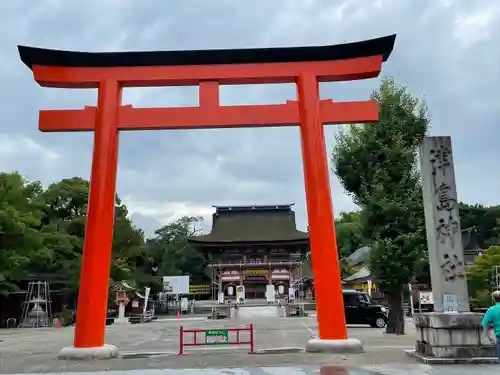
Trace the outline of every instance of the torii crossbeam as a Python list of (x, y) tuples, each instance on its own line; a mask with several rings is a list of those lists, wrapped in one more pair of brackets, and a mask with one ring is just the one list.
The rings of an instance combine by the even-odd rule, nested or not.
[[(237, 127), (300, 126), (307, 204), (320, 340), (348, 341), (346, 328), (332, 205), (323, 125), (378, 121), (378, 107), (375, 100), (339, 103), (319, 98), (318, 82), (345, 81), (377, 77), (394, 46), (395, 35), (381, 38), (333, 46), (228, 50), (89, 53), (51, 50), (18, 46), (21, 59), (33, 72), (35, 80), (43, 87), (74, 88), (98, 88), (98, 106), (77, 110), (40, 110), (39, 127), (41, 131), (94, 131), (94, 146), (88, 211), (82, 263), (74, 344), (74, 350), (89, 350), (105, 348), (104, 339), (114, 215), (114, 203), (117, 167), (119, 131), (132, 130), (224, 128)], [(199, 85), (199, 106), (178, 108), (135, 108), (129, 105), (121, 105), (121, 90), (125, 87), (188, 86)], [(297, 100), (275, 105), (222, 106), (219, 102), (219, 86), (235, 84), (265, 84), (270, 83), (297, 83)]]

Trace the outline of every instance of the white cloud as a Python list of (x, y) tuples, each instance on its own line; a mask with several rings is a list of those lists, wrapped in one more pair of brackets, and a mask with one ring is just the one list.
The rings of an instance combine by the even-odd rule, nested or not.
[(27, 155), (36, 159), (40, 158), (49, 161), (53, 161), (60, 158), (60, 155), (48, 148), (38, 144), (31, 139), (22, 135), (14, 135), (0, 134), (0, 156), (13, 158), (21, 156)]
[(491, 35), (492, 30), (495, 25), (495, 20), (497, 28), (500, 22), (497, 18), (500, 14), (500, 4), (498, 3), (492, 2), (486, 6), (474, 10), (474, 11), (458, 15), (455, 21), (455, 25), (454, 36), (457, 38), (467, 47), (479, 41), (488, 39)]
[(150, 216), (155, 218), (160, 223), (164, 225), (181, 217), (186, 216), (200, 216), (204, 218), (208, 218), (216, 211), (212, 206), (204, 205), (193, 205), (188, 202), (177, 202), (173, 201), (167, 202), (155, 202), (144, 200), (137, 200), (130, 196), (124, 196), (124, 200), (126, 203), (128, 210), (131, 215), (139, 214), (145, 216)]
[[(116, 0), (110, 1), (86, 0), (63, 1), (40, 0), (34, 5), (28, 0), (0, 2), (0, 81), (2, 85), (0, 92), (0, 171), (18, 170), (28, 177), (48, 183), (63, 177), (79, 175), (88, 179), (90, 170), (92, 134), (40, 134), (37, 129), (37, 110), (43, 108), (78, 108), (96, 103), (95, 91), (46, 89), (37, 86), (27, 68), (20, 63), (16, 48), (17, 44), (86, 51), (231, 48), (260, 47), (341, 43), (398, 33), (394, 51), (382, 72), (393, 75), (419, 97), (425, 94), (433, 119), (433, 134), (452, 135), (460, 197), (467, 202), (499, 203), (500, 177), (490, 171), (500, 157), (498, 146), (500, 109), (498, 98), (500, 53), (499, 5), (492, 0), (345, 0), (304, 0), (235, 2), (231, 0), (206, 1), (186, 0), (176, 2)], [(246, 129), (123, 133), (120, 137), (118, 192), (140, 225), (152, 226), (186, 214), (210, 217), (214, 204), (257, 204), (296, 203), (297, 221), (302, 229), (306, 224), (305, 198), (298, 128), (282, 129)], [(176, 106), (197, 105), (197, 88), (125, 89), (122, 102), (140, 106)], [(222, 104), (281, 103), (296, 96), (293, 84), (251, 87), (223, 87), (221, 95)], [(322, 97), (340, 101), (365, 99), (378, 84), (377, 80), (321, 85)], [(353, 208), (353, 202), (343, 191), (337, 179), (332, 176), (333, 203), (336, 214)], [(325, 130), (328, 149), (332, 148), (335, 128)]]

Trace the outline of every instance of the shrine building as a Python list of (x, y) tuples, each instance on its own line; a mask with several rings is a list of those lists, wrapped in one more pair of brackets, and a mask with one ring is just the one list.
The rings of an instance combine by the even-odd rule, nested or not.
[(304, 261), (309, 250), (309, 235), (305, 232), (296, 229), (295, 214), (291, 205), (268, 206), (215, 206), (216, 211), (213, 215), (213, 222), (210, 234), (190, 238), (190, 242), (193, 247), (203, 253), (218, 293), (224, 292), (224, 299), (232, 299), (236, 297), (236, 292), (244, 294), (244, 299), (258, 299), (266, 297), (266, 287), (273, 284), (276, 297), (288, 296), (290, 286), (293, 282), (301, 277), (301, 266)]

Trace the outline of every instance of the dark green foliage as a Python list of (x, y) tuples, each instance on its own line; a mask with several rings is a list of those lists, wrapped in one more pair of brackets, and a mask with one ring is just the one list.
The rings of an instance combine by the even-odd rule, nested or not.
[(500, 266), (500, 246), (491, 246), (484, 252), (482, 256), (476, 258), (475, 262), (468, 267), (467, 274), (468, 289), (470, 297), (476, 301), (476, 305), (480, 307), (490, 307), (492, 303), (491, 293), (496, 287), (498, 281), (494, 280), (500, 269), (496, 271), (495, 269)]
[(346, 258), (357, 250), (364, 243), (363, 234), (363, 228), (361, 222), (361, 214), (358, 212), (350, 212), (348, 213), (341, 213), (340, 218), (335, 221), (336, 236), (339, 256), (342, 259)]
[(371, 96), (379, 103), (379, 121), (375, 124), (356, 125), (339, 134), (332, 156), (334, 170), (346, 190), (360, 209), (360, 221), (362, 229), (362, 237), (369, 240), (373, 250), (370, 265), (380, 289), (388, 295), (392, 306), (391, 315), (387, 329), (388, 332), (404, 333), (404, 318), (402, 314), (402, 298), (404, 286), (414, 277), (418, 261), (425, 257), (425, 230), (421, 188), (418, 171), (418, 148), (429, 127), (429, 118), (425, 105), (411, 95), (405, 87), (397, 85), (392, 78), (383, 78), (379, 90)]
[(493, 246), (500, 245), (500, 205), (490, 206), (486, 206), (478, 204), (471, 205), (463, 203), (459, 203), (459, 209), (462, 229), (473, 227), (477, 227), (486, 245)]
[[(38, 275), (42, 278), (46, 275), (51, 275), (51, 282), (58, 284), (56, 289), (62, 289), (67, 302), (72, 305), (77, 295), (84, 237), (89, 187), (89, 182), (77, 177), (62, 180), (49, 186), (45, 191), (39, 182), (27, 182), (19, 173), (1, 173), (0, 178), (0, 294), (6, 294), (17, 289), (19, 282), (28, 276)], [(201, 218), (184, 217), (156, 231), (156, 236), (146, 244), (143, 231), (135, 227), (129, 217), (127, 208), (117, 196), (116, 202), (114, 231), (110, 275), (110, 283), (123, 280), (129, 284), (141, 288), (148, 285), (157, 290), (161, 284), (159, 276), (168, 275), (189, 274), (195, 280), (202, 280), (204, 276), (204, 259), (187, 244), (187, 239), (196, 232), (195, 226)]]

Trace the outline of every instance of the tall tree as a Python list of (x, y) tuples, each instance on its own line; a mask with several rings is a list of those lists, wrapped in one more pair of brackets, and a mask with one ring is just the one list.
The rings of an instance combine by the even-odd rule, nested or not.
[(201, 217), (196, 217), (184, 216), (172, 222), (155, 231), (155, 237), (151, 239), (147, 242), (151, 258), (151, 267), (157, 270), (158, 275), (162, 276), (173, 275), (190, 275), (192, 279), (198, 282), (206, 280), (205, 270), (205, 261), (202, 255), (191, 247), (188, 242), (188, 239), (200, 233), (200, 229)]
[[(58, 249), (54, 257), (55, 262), (62, 270), (61, 274), (66, 281), (65, 291), (70, 297), (75, 297), (78, 289), (87, 211), (89, 188), (89, 182), (79, 177), (74, 177), (69, 179), (64, 179), (49, 186), (44, 194), (45, 202), (46, 224), (56, 227), (59, 232), (72, 236), (72, 246), (62, 249)], [(112, 256), (110, 275), (111, 280), (118, 281), (126, 281), (132, 285), (142, 285), (145, 281), (142, 267), (147, 257), (143, 232), (134, 226), (128, 215), (127, 208), (117, 195), (116, 199), (114, 231), (113, 235)]]
[(19, 173), (0, 173), (0, 294), (6, 294), (17, 289), (17, 282), (26, 275), (29, 266), (33, 258), (45, 263), (50, 255), (43, 251), (43, 241), (38, 229), (41, 225), (43, 203), (40, 199), (41, 187), (40, 183), (28, 183)]
[(418, 171), (418, 148), (429, 127), (429, 117), (425, 104), (412, 96), (406, 87), (397, 85), (393, 78), (383, 78), (379, 90), (371, 95), (379, 104), (379, 121), (375, 124), (356, 125), (339, 134), (332, 155), (332, 160), (335, 172), (346, 190), (353, 198), (355, 203), (359, 206), (364, 237), (370, 239), (373, 250), (370, 265), (380, 289), (387, 295), (391, 308), (387, 329), (388, 333), (404, 334), (404, 317), (403, 298), (406, 284), (414, 277), (416, 264), (423, 256), (425, 245), (425, 230), (421, 186)]
[(66, 235), (67, 242), (67, 246), (61, 247), (59, 246), (53, 247), (52, 264), (46, 269), (41, 269), (35, 265), (38, 268), (36, 273), (48, 273), (55, 272), (59, 276), (59, 280), (52, 280), (60, 285), (64, 292), (66, 301), (70, 304), (76, 300), (79, 283), (80, 268), (81, 264), (85, 229), (89, 183), (85, 180), (79, 177), (67, 178), (52, 184), (45, 190), (43, 194), (45, 205), (44, 209), (45, 215), (43, 221), (45, 226), (53, 228), (58, 233), (62, 236)]
[(112, 261), (110, 273), (110, 278), (115, 281), (125, 281), (130, 285), (142, 287), (149, 283), (144, 274), (144, 267), (147, 257), (147, 249), (145, 243), (144, 234), (142, 230), (134, 226), (129, 216), (127, 207), (121, 201), (117, 196), (116, 201), (114, 230), (113, 232)]

